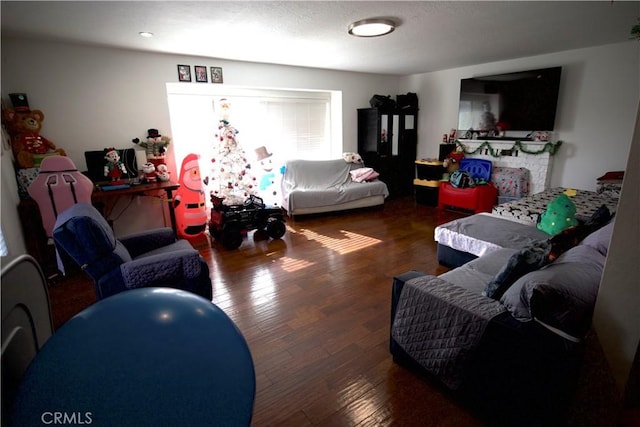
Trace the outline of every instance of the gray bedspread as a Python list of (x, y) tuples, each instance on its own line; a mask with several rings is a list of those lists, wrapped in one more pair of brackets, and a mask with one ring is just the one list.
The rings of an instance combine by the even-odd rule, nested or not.
[(480, 340), (490, 319), (505, 311), (504, 307), (497, 301), (469, 291), (433, 276), (423, 276), (407, 281), (400, 296), (391, 333), (394, 340), (414, 359), (451, 389), (457, 389), (463, 380), (465, 362)]
[(454, 220), (436, 227), (434, 237), (438, 243), (459, 251), (470, 253), (479, 257), (502, 248), (515, 249), (520, 249), (541, 240), (546, 240), (551, 236), (532, 225), (527, 225), (487, 213), (480, 213), (470, 216)]

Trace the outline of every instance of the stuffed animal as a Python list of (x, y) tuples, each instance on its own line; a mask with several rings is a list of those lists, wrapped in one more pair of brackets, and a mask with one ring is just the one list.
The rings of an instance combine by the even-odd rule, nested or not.
[(360, 155), (356, 152), (347, 152), (343, 153), (343, 158), (347, 163), (351, 163), (358, 164), (363, 163), (363, 161)]
[(122, 183), (121, 179), (120, 179), (123, 173), (126, 174), (127, 172), (126, 168), (123, 162), (120, 161), (120, 156), (115, 148), (105, 148), (105, 157), (104, 157), (107, 162), (104, 167), (104, 176), (110, 178), (113, 184), (118, 184)]
[(460, 165), (460, 161), (464, 158), (464, 153), (461, 147), (457, 147), (456, 149), (447, 155), (447, 156), (443, 161), (443, 166), (449, 174), (453, 173), (455, 171), (459, 170)]
[(32, 168), (35, 164), (35, 155), (53, 154), (66, 155), (65, 151), (61, 148), (57, 148), (55, 144), (40, 134), (44, 115), (41, 110), (27, 110), (19, 111), (11, 109), (7, 109), (3, 111), (3, 117), (12, 138), (11, 144), (14, 157), (19, 168)]
[(156, 174), (157, 180), (161, 181), (162, 182), (166, 182), (170, 180), (170, 174), (166, 165), (167, 164), (161, 164), (157, 166)]
[(144, 174), (144, 180), (147, 182), (155, 182), (157, 177), (156, 169), (154, 164), (150, 162), (146, 162), (142, 167), (142, 170)]
[(549, 203), (546, 210), (540, 216), (537, 225), (538, 229), (552, 236), (557, 234), (569, 227), (575, 226), (579, 222), (575, 219), (576, 209), (575, 205), (566, 194), (560, 194), (558, 197)]
[(132, 142), (139, 145), (144, 148), (145, 148), (147, 159), (157, 159), (164, 158), (165, 154), (166, 148), (170, 143), (171, 139), (167, 136), (160, 135), (157, 129), (148, 129), (148, 133), (146, 141), (142, 141), (138, 138), (134, 138)]

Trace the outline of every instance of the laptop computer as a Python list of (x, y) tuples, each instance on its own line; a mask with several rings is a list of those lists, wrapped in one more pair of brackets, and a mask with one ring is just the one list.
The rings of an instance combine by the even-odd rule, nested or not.
[[(104, 185), (109, 185), (110, 181), (104, 174), (104, 167), (107, 162), (105, 158), (105, 154), (104, 150), (96, 150), (94, 151), (85, 151), (84, 154), (87, 167), (86, 176), (89, 177), (94, 184), (99, 186)], [(128, 149), (117, 149), (121, 161), (125, 166), (127, 173), (122, 175), (121, 179), (127, 183), (131, 183), (133, 181), (138, 179), (138, 170), (135, 151), (132, 147)]]

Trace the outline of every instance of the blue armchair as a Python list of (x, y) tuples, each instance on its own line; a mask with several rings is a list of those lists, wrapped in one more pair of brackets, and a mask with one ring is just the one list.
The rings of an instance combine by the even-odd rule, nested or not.
[(208, 265), (195, 248), (186, 240), (177, 240), (174, 231), (169, 228), (160, 228), (133, 234), (117, 239), (104, 217), (91, 204), (77, 203), (58, 216), (53, 231), (53, 240), (60, 255), (66, 254), (86, 272), (94, 281), (96, 294), (98, 300), (125, 290), (144, 287), (170, 287), (193, 292), (211, 301), (212, 289)]

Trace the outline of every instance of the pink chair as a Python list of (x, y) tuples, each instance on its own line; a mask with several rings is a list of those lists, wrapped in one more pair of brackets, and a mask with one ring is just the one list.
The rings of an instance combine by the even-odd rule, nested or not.
[(77, 203), (86, 203), (91, 204), (91, 196), (94, 185), (90, 179), (78, 171), (72, 160), (65, 156), (53, 156), (46, 158), (42, 161), (38, 175), (28, 189), (28, 193), (36, 202), (39, 208), (43, 226), (47, 236), (52, 238), (52, 233), (56, 219), (59, 215), (71, 206)]

